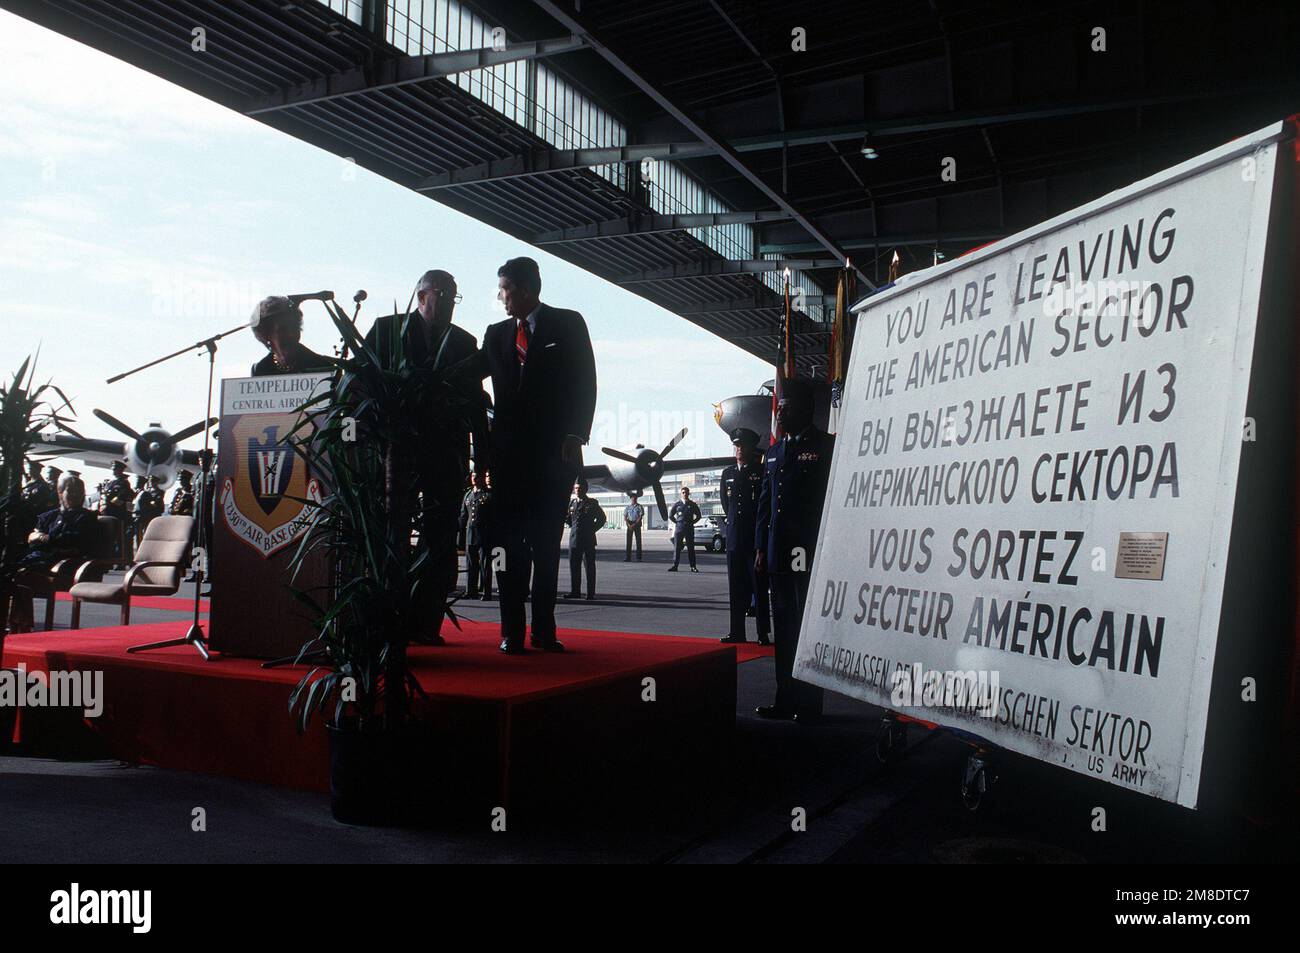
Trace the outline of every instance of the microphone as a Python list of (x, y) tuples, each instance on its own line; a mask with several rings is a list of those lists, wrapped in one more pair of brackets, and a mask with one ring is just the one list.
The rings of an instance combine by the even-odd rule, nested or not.
[(286, 296), (295, 306), (305, 301), (310, 300), (330, 301), (334, 299), (334, 294), (332, 291), (325, 290), (314, 293), (294, 294)]

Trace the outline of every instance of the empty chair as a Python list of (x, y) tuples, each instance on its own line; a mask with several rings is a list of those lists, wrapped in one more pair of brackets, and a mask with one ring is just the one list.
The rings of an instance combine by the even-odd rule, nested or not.
[(80, 570), (70, 590), (73, 601), (71, 628), (79, 628), (81, 602), (116, 604), (121, 607), (120, 625), (129, 625), (131, 597), (142, 595), (173, 595), (178, 591), (187, 563), (194, 524), (194, 517), (169, 515), (157, 517), (151, 521), (135, 554), (135, 558), (121, 582), (84, 581)]

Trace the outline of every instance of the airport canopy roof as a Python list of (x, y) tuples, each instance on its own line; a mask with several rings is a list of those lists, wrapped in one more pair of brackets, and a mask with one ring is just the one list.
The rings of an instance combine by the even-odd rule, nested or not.
[[(839, 268), (851, 260), (860, 296), (884, 281), (896, 249), (905, 273), (1000, 238), (1291, 113), (1300, 101), (1300, 59), (1291, 47), (1300, 5), (1199, 2), (1004, 2), (940, 0), (327, 0), (0, 0), (0, 5), (341, 156), (610, 280), (763, 358), (775, 358), (787, 267), (798, 313), (794, 326), (798, 365), (807, 373), (824, 365)], [(194, 50), (195, 28), (203, 29), (203, 51)]]

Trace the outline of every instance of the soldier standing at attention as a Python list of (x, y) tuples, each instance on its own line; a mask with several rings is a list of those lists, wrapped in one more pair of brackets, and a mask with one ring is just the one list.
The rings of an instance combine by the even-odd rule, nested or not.
[(24, 484), (22, 492), (23, 498), (32, 510), (35, 517), (55, 508), (59, 505), (55, 490), (41, 475), (41, 464), (37, 461), (31, 459), (28, 463), (28, 481)]
[(674, 562), (668, 571), (677, 572), (683, 545), (687, 548), (691, 572), (698, 573), (695, 554), (694, 526), (703, 518), (699, 505), (690, 499), (690, 489), (684, 485), (680, 490), (681, 498), (675, 502), (669, 513), (669, 519), (674, 525), (673, 536), (675, 553)]
[(483, 489), (478, 502), (479, 523), (478, 538), (478, 546), (482, 577), (482, 593), (480, 597), (482, 601), (491, 601), (493, 597), (493, 549), (497, 544), (497, 534), (494, 522), (495, 518), (495, 506), (493, 500), (492, 480), (490, 472), (484, 470), (482, 474)]
[(135, 504), (135, 524), (136, 546), (142, 541), (149, 524), (155, 518), (164, 514), (165, 508), (165, 498), (160, 478), (156, 476), (151, 478), (147, 485), (140, 489)]
[(598, 530), (606, 524), (607, 516), (598, 502), (587, 495), (588, 481), (580, 475), (574, 486), (575, 496), (570, 502), (565, 522), (570, 527), (569, 547), (571, 586), (566, 598), (580, 598), (581, 569), (585, 563), (587, 588), (586, 600), (590, 601), (595, 599), (595, 552)]
[(472, 484), (463, 501), (460, 516), (461, 525), (464, 531), (467, 572), (466, 597), (478, 597), (483, 600), (491, 599), (492, 581), (491, 555), (489, 548), (490, 498), (491, 494), (486, 484), (485, 473), (477, 469), (472, 476)]
[(135, 495), (129, 480), (125, 475), (125, 464), (121, 461), (115, 461), (112, 465), (112, 478), (104, 483), (100, 499), (100, 514), (118, 519), (121, 533), (114, 555), (119, 559), (119, 568), (126, 568), (126, 564), (131, 561), (130, 532), (132, 518), (131, 510)]
[(762, 487), (764, 472), (758, 447), (759, 435), (749, 428), (737, 428), (730, 432), (737, 462), (723, 469), (720, 480), (722, 505), (726, 521), (725, 534), (729, 590), (730, 630), (720, 641), (724, 643), (742, 643), (746, 641), (745, 619), (752, 600), (757, 604), (756, 619), (759, 644), (769, 645), (770, 624), (766, 573), (758, 574), (755, 565), (754, 535), (758, 502)]
[(192, 475), (190, 471), (182, 469), (179, 474), (179, 485), (174, 493), (168, 509), (171, 515), (192, 516), (194, 512), (194, 495), (192, 481)]
[(634, 490), (628, 493), (631, 502), (624, 508), (623, 517), (626, 529), (626, 552), (624, 562), (631, 561), (633, 542), (635, 538), (636, 556), (636, 561), (642, 561), (642, 541), (641, 532), (644, 515), (644, 509), (639, 502), (640, 491)]
[(810, 582), (812, 562), (829, 478), (834, 438), (814, 425), (812, 383), (801, 379), (786, 381), (777, 409), (777, 418), (783, 437), (768, 450), (764, 464), (764, 476), (756, 516), (755, 541), (755, 570), (768, 573), (773, 615), (777, 689), (774, 704), (757, 708), (758, 717), (793, 719), (803, 724), (820, 720), (823, 704), (823, 689), (798, 681), (793, 676), (794, 658)]
[(16, 537), (25, 537), (37, 524), (38, 519), (42, 514), (58, 507), (59, 503), (54, 488), (41, 477), (41, 466), (38, 461), (28, 460), (28, 481), (22, 486), (22, 512), (14, 526)]

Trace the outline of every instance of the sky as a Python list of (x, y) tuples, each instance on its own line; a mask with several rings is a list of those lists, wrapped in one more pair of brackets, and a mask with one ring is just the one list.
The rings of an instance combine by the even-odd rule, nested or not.
[[(464, 297), (454, 320), (476, 336), (505, 315), (496, 299), (496, 268), (509, 257), (528, 254), (541, 264), (544, 302), (581, 311), (591, 329), (600, 391), (587, 463), (603, 462), (599, 446), (664, 445), (684, 425), (691, 430), (672, 456), (729, 455), (730, 443), (712, 419), (713, 403), (733, 394), (751, 394), (771, 375), (770, 365), (644, 299), (427, 198), (81, 44), (0, 10), (0, 375), (11, 376), (26, 355), (39, 352), (38, 379), (54, 381), (69, 394), (84, 436), (116, 436), (90, 412), (99, 407), (139, 429), (155, 421), (173, 432), (203, 418), (207, 358), (197, 350), (110, 386), (106, 378), (246, 322), (256, 302), (266, 295), (332, 290), (347, 307), (358, 288), (368, 292), (358, 325), (406, 304), (418, 275), (435, 266), (452, 272)], [(265, 351), (246, 329), (219, 342), (217, 378), (244, 376)], [(336, 343), (322, 304), (306, 303), (303, 343), (327, 355)]]

